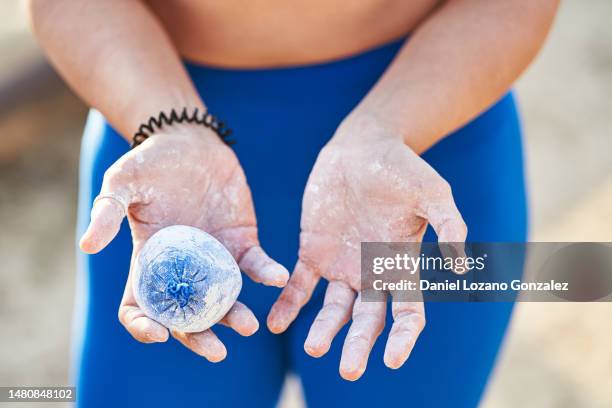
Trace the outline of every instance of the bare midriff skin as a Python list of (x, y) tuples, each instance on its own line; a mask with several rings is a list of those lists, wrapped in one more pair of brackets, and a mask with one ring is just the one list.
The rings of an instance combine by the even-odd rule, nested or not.
[[(206, 88), (199, 95), (183, 65), (183, 60), (222, 67), (243, 68), (280, 67), (320, 63), (350, 56), (411, 34), (379, 80), (348, 116), (342, 120), (315, 162), (303, 195), (299, 257), (290, 278), (287, 270), (268, 256), (259, 245), (251, 192), (237, 156), (210, 130), (189, 124), (165, 127), (116, 161), (105, 173), (100, 195), (93, 205), (89, 227), (81, 239), (80, 248), (87, 253), (98, 253), (114, 239), (125, 216), (129, 218), (135, 257), (146, 240), (162, 227), (179, 224), (190, 225), (211, 233), (229, 249), (243, 270), (255, 282), (284, 288), (268, 315), (267, 326), (276, 334), (289, 328), (321, 279), (329, 281), (323, 306), (312, 326), (303, 347), (313, 358), (323, 356), (342, 327), (350, 322), (340, 361), (340, 376), (355, 381), (364, 373), (372, 346), (384, 328), (387, 302), (361, 302), (359, 246), (362, 241), (420, 242), (428, 225), (432, 226), (441, 242), (455, 243), (456, 252), (461, 254), (468, 230), (456, 206), (449, 185), (419, 154), (472, 119), (502, 96), (537, 54), (551, 26), (559, 0), (248, 0), (87, 0), (30, 0), (29, 7), (33, 30), (49, 58), (68, 84), (129, 141), (140, 124), (151, 116), (175, 108), (206, 108)], [(390, 369), (403, 366), (426, 323), (423, 302), (393, 302), (393, 323), (385, 345), (384, 362)], [(132, 336), (142, 342), (164, 342), (170, 337), (167, 329), (141, 312), (132, 292), (130, 273), (119, 310), (119, 319)], [(225, 359), (226, 348), (210, 329), (200, 333), (170, 333), (188, 348), (214, 362)], [(238, 302), (221, 322), (245, 336), (254, 333), (260, 325), (248, 306)]]
[(341, 0), (288, 1), (280, 0), (267, 0), (244, 1), (239, 0), (215, 1), (184, 0), (180, 1), (148, 0), (148, 4), (161, 21), (180, 54), (190, 60), (212, 65), (232, 67), (260, 67), (300, 65), (327, 61), (355, 54), (406, 35), (435, 8), (440, 0), (365, 0), (361, 1)]

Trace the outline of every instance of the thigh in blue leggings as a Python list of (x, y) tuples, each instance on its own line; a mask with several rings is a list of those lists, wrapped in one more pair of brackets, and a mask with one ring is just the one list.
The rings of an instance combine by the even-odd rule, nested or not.
[[(308, 329), (322, 303), (323, 283), (293, 325), (284, 335), (273, 335), (262, 325), (258, 333), (246, 339), (220, 326), (215, 329), (228, 348), (228, 356), (222, 363), (212, 364), (171, 340), (164, 344), (145, 345), (134, 341), (118, 322), (117, 312), (129, 266), (131, 246), (129, 227), (124, 223), (117, 238), (99, 255), (79, 255), (79, 276), (75, 346), (75, 373), (80, 406), (228, 406), (270, 407), (276, 404), (285, 375), (291, 370), (301, 378), (308, 407), (339, 405), (368, 407), (381, 403), (415, 407), (471, 407), (477, 405), (493, 365), (512, 311), (512, 304), (426, 304), (427, 325), (406, 365), (394, 372), (383, 365), (383, 349), (388, 327), (375, 346), (365, 375), (355, 383), (343, 381), (337, 372), (345, 329), (338, 337), (327, 356), (314, 360), (302, 350)], [(304, 67), (257, 70), (228, 70), (188, 65), (190, 75), (212, 111), (230, 121), (238, 142), (234, 147), (252, 189), (262, 245), (272, 256), (291, 270), (297, 258), (301, 200), (307, 178), (319, 151), (341, 121), (376, 82), (401, 45), (401, 41), (344, 60)], [(526, 212), (520, 130), (513, 96), (509, 93), (475, 120), (437, 144), (422, 156), (452, 185), (456, 202), (467, 222), (471, 241), (523, 241), (526, 237)], [(93, 200), (100, 188), (104, 171), (129, 148), (98, 112), (91, 112), (84, 136), (81, 155), (78, 234), (84, 232)], [(262, 324), (279, 290), (245, 281), (240, 299), (251, 307)], [(436, 239), (430, 230), (425, 239)]]

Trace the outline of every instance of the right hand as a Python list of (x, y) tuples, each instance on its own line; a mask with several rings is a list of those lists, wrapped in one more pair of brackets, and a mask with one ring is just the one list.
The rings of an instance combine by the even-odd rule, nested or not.
[[(259, 244), (255, 215), (250, 192), (244, 173), (234, 153), (211, 130), (190, 125), (175, 125), (161, 130), (118, 159), (105, 173), (99, 198), (95, 201), (91, 214), (91, 221), (80, 242), (81, 249), (87, 253), (97, 253), (107, 246), (118, 233), (123, 218), (127, 215), (132, 234), (133, 248), (130, 270), (119, 310), (119, 320), (134, 338), (144, 343), (165, 342), (169, 336), (165, 327), (146, 316), (135, 301), (131, 279), (134, 262), (140, 250), (149, 237), (162, 228), (178, 224), (196, 227), (214, 236), (229, 250), (245, 273), (256, 282), (279, 287), (285, 286), (289, 276), (286, 269), (266, 255)], [(189, 349), (213, 362), (223, 361), (227, 352), (225, 347), (212, 331), (209, 329), (199, 333), (172, 332), (173, 336)], [(229, 326), (242, 335), (250, 335), (257, 331), (259, 324), (251, 310), (237, 301), (220, 323)]]

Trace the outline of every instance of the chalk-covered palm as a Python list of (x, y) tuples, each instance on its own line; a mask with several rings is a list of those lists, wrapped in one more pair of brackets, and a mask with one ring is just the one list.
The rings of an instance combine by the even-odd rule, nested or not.
[[(284, 331), (309, 299), (320, 277), (329, 281), (323, 307), (312, 325), (305, 343), (305, 351), (315, 357), (323, 356), (328, 350), (335, 335), (352, 317), (352, 323), (345, 341), (340, 364), (340, 373), (345, 379), (356, 380), (364, 373), (371, 348), (385, 325), (386, 302), (362, 302), (360, 292), (360, 243), (364, 241), (389, 241), (418, 242), (422, 240), (428, 222), (432, 224), (441, 242), (457, 242), (466, 240), (466, 227), (454, 203), (449, 185), (440, 175), (398, 138), (372, 138), (369, 142), (352, 142), (347, 137), (341, 142), (333, 140), (321, 151), (308, 181), (303, 200), (299, 259), (291, 278), (268, 316), (268, 326), (274, 333)], [(425, 324), (423, 303), (393, 301), (392, 306), (394, 321), (386, 346), (384, 359), (387, 366), (398, 369), (405, 361)]]
[[(289, 276), (286, 269), (268, 257), (259, 246), (255, 216), (250, 192), (243, 172), (234, 154), (211, 130), (190, 126), (175, 126), (156, 134), (120, 158), (106, 171), (100, 195), (92, 210), (91, 222), (80, 243), (82, 250), (89, 253), (99, 252), (115, 237), (126, 212), (132, 232), (133, 246), (132, 265), (140, 249), (152, 234), (164, 227), (179, 224), (197, 227), (213, 235), (229, 249), (243, 271), (253, 280), (267, 285), (284, 286)], [(135, 301), (130, 272), (119, 311), (119, 319), (132, 336), (143, 342), (162, 342), (168, 339), (167, 329), (144, 314)], [(199, 333), (172, 333), (172, 335), (190, 349), (212, 361), (221, 361), (228, 351), (210, 329)], [(254, 315), (244, 304), (237, 302), (221, 322), (243, 335), (253, 334), (259, 327)]]

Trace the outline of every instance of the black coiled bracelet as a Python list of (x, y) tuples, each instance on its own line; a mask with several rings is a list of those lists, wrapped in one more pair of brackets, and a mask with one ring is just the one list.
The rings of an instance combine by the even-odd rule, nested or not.
[(134, 134), (131, 146), (132, 149), (136, 147), (149, 137), (155, 133), (155, 131), (161, 129), (164, 124), (168, 126), (177, 123), (181, 124), (186, 123), (201, 125), (214, 131), (225, 144), (230, 145), (234, 145), (236, 141), (228, 139), (232, 132), (223, 121), (220, 121), (205, 109), (201, 111), (196, 107), (190, 114), (185, 106), (179, 115), (175, 109), (171, 110), (169, 115), (162, 111), (157, 117), (151, 116), (147, 122), (140, 125), (138, 131)]

